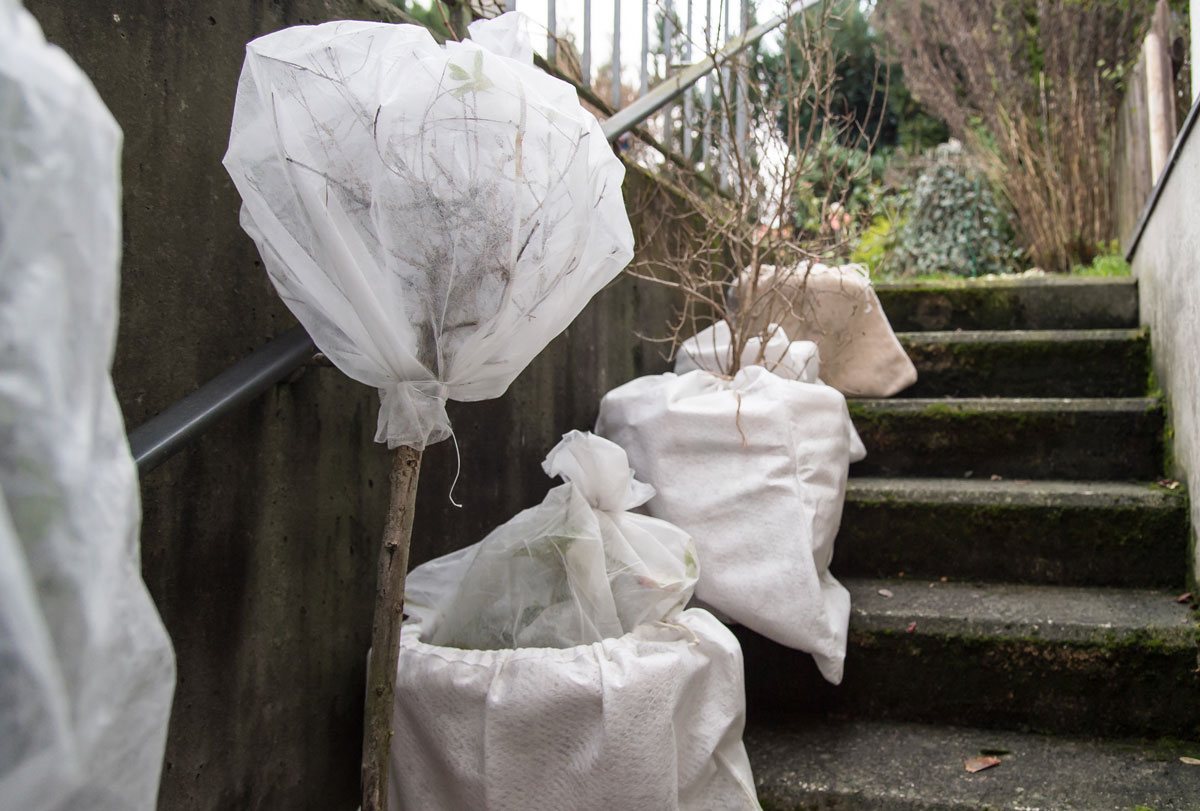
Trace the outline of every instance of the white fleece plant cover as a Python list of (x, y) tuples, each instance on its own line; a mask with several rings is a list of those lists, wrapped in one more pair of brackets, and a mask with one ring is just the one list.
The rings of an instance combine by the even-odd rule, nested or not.
[[(691, 811), (758, 809), (750, 766), (741, 740), (745, 713), (743, 661), (736, 637), (703, 609), (681, 610), (695, 583), (695, 563), (689, 535), (663, 521), (626, 512), (654, 492), (634, 479), (622, 449), (599, 437), (571, 431), (546, 459), (545, 470), (568, 479), (539, 505), (518, 515), (479, 543), (415, 568), (406, 581), (407, 613), (398, 665), (389, 795), (392, 809), (460, 810), (465, 809), (686, 809)], [(447, 646), (427, 643), (449, 638)]]
[[(765, 331), (767, 341), (758, 335), (747, 339), (740, 355), (739, 369), (754, 365), (761, 366), (782, 377), (808, 383), (818, 383), (820, 360), (817, 344), (809, 341), (791, 341), (778, 325), (770, 324)], [(721, 375), (729, 376), (736, 347), (733, 334), (728, 322), (722, 319), (681, 344), (675, 359), (674, 372), (680, 375), (698, 369)]]
[(243, 199), (241, 223), (258, 245), (273, 284), (319, 347), (344, 373), (381, 391), (377, 441), (420, 448), (450, 436), (444, 400), (480, 400), (500, 396), (525, 366), (632, 257), (633, 239), (620, 190), (624, 173), (593, 116), (580, 106), (574, 88), (534, 68), (525, 17), (511, 13), (470, 25), (471, 41), (438, 43), (421, 26), (345, 21), (285, 29), (250, 42), (238, 87), (226, 166)]
[(452, 588), (430, 595), (422, 576), (406, 590), (411, 599), (436, 611), (437, 621), (426, 638), (434, 645), (476, 649), (528, 647), (569, 647), (621, 636), (643, 623), (661, 620), (681, 610), (692, 596), (697, 574), (694, 542), (687, 533), (664, 521), (628, 512), (654, 495), (654, 489), (634, 479), (625, 452), (614, 443), (589, 433), (571, 431), (552, 449), (542, 465), (547, 475), (562, 477), (566, 483), (551, 490), (541, 504), (524, 511), (489, 534), (473, 548), (470, 564)]
[(62, 51), (46, 43), (35, 20), (13, 0), (0, 0), (0, 371), (0, 808), (15, 811), (148, 811), (155, 808), (175, 676), (172, 648), (141, 578), (138, 535), (140, 515), (137, 477), (109, 374), (116, 333), (120, 241), (120, 129), (85, 75)]
[[(865, 457), (865, 450), (852, 424), (844, 396), (830, 386), (781, 378), (761, 366), (747, 366), (729, 378), (698, 369), (681, 375), (667, 374), (638, 378), (608, 393), (602, 400), (596, 431), (625, 448), (632, 467), (656, 488), (657, 494), (645, 506), (650, 515), (675, 523), (695, 538), (701, 570), (695, 593), (697, 599), (736, 621), (780, 643), (811, 653), (825, 678), (835, 684), (841, 681), (850, 607), (849, 594), (828, 571), (841, 518), (849, 463)], [(768, 354), (767, 363), (812, 370), (811, 345), (783, 342), (777, 346), (792, 359)], [(724, 350), (719, 336), (699, 334), (694, 348)], [(723, 356), (693, 357), (702, 368), (715, 368)]]
[[(917, 370), (894, 333), (864, 267), (860, 265), (829, 266), (819, 263), (803, 263), (794, 267), (760, 267), (758, 304), (741, 299), (748, 286), (748, 273), (743, 273), (739, 287), (739, 317), (746, 320), (748, 330), (754, 331), (774, 320), (787, 335), (795, 339), (814, 342), (819, 349), (822, 380), (848, 396), (883, 397), (894, 395), (917, 381)], [(777, 371), (787, 376), (786, 370)]]

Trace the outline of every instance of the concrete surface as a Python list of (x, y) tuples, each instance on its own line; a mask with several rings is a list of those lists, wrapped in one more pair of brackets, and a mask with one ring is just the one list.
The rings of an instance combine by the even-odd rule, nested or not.
[[(1200, 210), (1200, 134), (1193, 128), (1187, 141), (1180, 146), (1177, 161), (1162, 190), (1160, 198), (1147, 224), (1131, 261), (1140, 288), (1140, 321), (1150, 328), (1154, 367), (1159, 384), (1167, 395), (1169, 418), (1174, 432), (1172, 457), (1176, 475), (1187, 482), (1190, 492), (1200, 492), (1200, 306), (1200, 224), (1195, 213)], [(1192, 543), (1191, 578), (1200, 580), (1200, 548)], [(1192, 527), (1200, 526), (1200, 499), (1192, 499)]]
[(882, 305), (896, 331), (955, 330), (1113, 329), (1135, 327), (1138, 322), (1137, 283), (1132, 278), (1078, 278), (1047, 276), (1014, 278), (996, 277), (957, 281), (881, 283), (875, 286)]
[(894, 577), (903, 572), (905, 576), (1054, 585), (1100, 585), (1183, 589), (1189, 529), (1186, 498), (1181, 492), (1143, 483), (1009, 479), (994, 481), (986, 476), (968, 479), (850, 478), (832, 569), (840, 576)]
[(1149, 388), (1148, 338), (1143, 329), (1103, 330), (1013, 330), (901, 332), (897, 336), (919, 372), (917, 382), (902, 392), (903, 397), (986, 396), (1126, 397), (1146, 395)]
[(1197, 669), (1197, 617), (1176, 600), (1176, 591), (959, 583), (909, 578), (842, 580), (853, 600), (844, 678), (838, 687), (824, 682), (807, 654), (790, 650), (744, 628), (735, 628), (745, 656), (748, 706), (751, 720), (769, 722), (785, 713), (1024, 730), (1066, 735), (1167, 737), (1200, 742), (1200, 673)]
[[(219, 423), (201, 441), (143, 478), (143, 565), (145, 576), (177, 649), (179, 674), (160, 795), (162, 811), (276, 809), (353, 810), (358, 804), (362, 698), (379, 536), (386, 506), (388, 454), (373, 442), (378, 402), (376, 393), (328, 367), (310, 366), (244, 410)], [(253, 244), (238, 225), (239, 199), (220, 162), (226, 148), (235, 92), (246, 41), (281, 27), (340, 18), (389, 19), (380, 0), (116, 0), (100, 3), (28, 0), (50, 39), (81, 64), (124, 129), (124, 247), (120, 327), (113, 374), (128, 427), (135, 427), (295, 323), (271, 287)], [(437, 445), (425, 455), (414, 534), (413, 564), (467, 544), (541, 497), (550, 484), (539, 462), (566, 429), (591, 426), (601, 393), (641, 373), (666, 368), (659, 345), (641, 342), (634, 333), (662, 334), (671, 302), (664, 292), (625, 279), (609, 287), (498, 401), (451, 406), (462, 462), (454, 508), (447, 499), (458, 463), (452, 442)]]
[[(884, 722), (802, 722), (792, 725), (749, 725), (745, 738), (764, 811), (813, 811), (824, 808), (845, 811), (1132, 811), (1140, 807), (1157, 811), (1194, 811), (1200, 807), (1200, 767), (1183, 763), (1179, 757), (1200, 757), (1200, 744), (1152, 744), (1047, 737), (1016, 732)], [(973, 774), (965, 771), (965, 762), (986, 753), (997, 753), (1001, 764)]]
[(1061, 398), (867, 399), (849, 400), (850, 414), (868, 452), (866, 459), (850, 466), (852, 475), (928, 476), (1039, 479), (1102, 479), (1156, 481), (1162, 474), (1162, 410), (1154, 398)]

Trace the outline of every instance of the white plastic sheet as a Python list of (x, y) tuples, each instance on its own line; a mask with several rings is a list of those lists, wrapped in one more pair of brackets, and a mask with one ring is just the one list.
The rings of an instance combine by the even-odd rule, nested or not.
[(257, 243), (276, 288), (325, 354), (348, 375), (381, 390), (378, 440), (420, 448), (450, 436), (444, 400), (478, 400), (499, 396), (526, 365), (632, 257), (632, 236), (621, 193), (623, 171), (593, 116), (580, 106), (574, 88), (534, 68), (523, 16), (513, 13), (470, 25), (472, 40), (438, 45), (422, 27), (347, 21), (286, 29), (250, 42), (239, 85), (226, 166), (243, 198), (242, 225)]
[(455, 575), (455, 582), (432, 596), (427, 586), (413, 585), (408, 594), (436, 611), (438, 620), (428, 639), (434, 645), (476, 649), (528, 647), (566, 648), (624, 635), (642, 623), (662, 620), (680, 611), (692, 596), (697, 574), (694, 542), (687, 533), (664, 521), (628, 512), (654, 495), (654, 489), (634, 479), (625, 452), (614, 443), (591, 434), (571, 430), (548, 455), (543, 466), (548, 475), (562, 477), (567, 483), (552, 490), (542, 503), (515, 516), (472, 547), (467, 571)]
[[(917, 371), (893, 331), (865, 269), (858, 265), (828, 266), (816, 263), (786, 268), (762, 266), (758, 282), (759, 295), (766, 299), (765, 306), (755, 307), (751, 302), (740, 316), (746, 318), (748, 330), (755, 331), (772, 318), (779, 321), (779, 328), (794, 339), (814, 342), (819, 349), (822, 380), (848, 396), (877, 397), (891, 396), (913, 384), (917, 378)], [(741, 287), (747, 288), (747, 276), (744, 272)], [(790, 377), (784, 368), (776, 372)]]
[[(849, 595), (828, 570), (842, 513), (849, 462), (865, 457), (865, 450), (851, 422), (844, 396), (830, 386), (785, 379), (760, 366), (747, 366), (730, 379), (703, 370), (638, 378), (608, 393), (602, 400), (596, 431), (626, 449), (632, 467), (658, 490), (646, 505), (649, 514), (680, 526), (695, 537), (701, 570), (695, 597), (728, 617), (776, 641), (812, 653), (825, 679), (838, 684), (842, 677), (850, 604)], [(811, 345), (781, 343), (796, 358), (770, 357), (771, 363), (811, 370)], [(701, 333), (693, 346), (725, 351), (719, 337)], [(698, 367), (713, 368), (723, 356), (689, 356)]]
[(86, 77), (61, 51), (46, 44), (35, 21), (13, 0), (0, 0), (0, 342), (4, 348), (0, 371), (0, 808), (24, 811), (136, 811), (155, 808), (174, 680), (174, 661), (171, 646), (141, 579), (138, 546), (139, 505), (136, 475), (109, 375), (115, 337), (120, 233), (119, 157), (122, 133)]

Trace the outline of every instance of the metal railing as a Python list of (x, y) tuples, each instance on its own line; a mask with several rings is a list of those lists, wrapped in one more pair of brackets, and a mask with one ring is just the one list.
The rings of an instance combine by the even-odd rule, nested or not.
[[(181, 450), (222, 417), (255, 399), (275, 384), (285, 379), (311, 359), (317, 349), (302, 327), (296, 326), (271, 341), (131, 432), (128, 440), (140, 474), (145, 474)], [(726, 68), (745, 49), (767, 33), (819, 0), (797, 0), (785, 12), (729, 40), (716, 52), (679, 70), (603, 122), (602, 130), (611, 143), (668, 106), (711, 71)], [(619, 53), (618, 49), (613, 55), (616, 99), (619, 103)], [(590, 62), (590, 47), (585, 34), (585, 62)], [(646, 28), (648, 0), (643, 5), (643, 32)], [(704, 98), (711, 107), (711, 84)], [(614, 3), (619, 26), (620, 0)], [(555, 0), (548, 0), (552, 9)]]

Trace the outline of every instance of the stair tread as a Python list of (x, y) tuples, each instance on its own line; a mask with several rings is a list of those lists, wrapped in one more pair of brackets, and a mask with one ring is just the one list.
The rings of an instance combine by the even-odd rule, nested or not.
[(932, 407), (964, 412), (996, 413), (1007, 412), (1089, 412), (1140, 413), (1159, 406), (1159, 398), (1150, 397), (1070, 398), (1038, 397), (970, 397), (966, 398), (847, 398), (852, 407), (872, 412), (915, 413)]
[(1040, 507), (1140, 507), (1148, 509), (1184, 509), (1186, 496), (1179, 490), (1171, 490), (1149, 483), (1130, 482), (1016, 479), (991, 480), (984, 478), (864, 477), (849, 478), (846, 496), (847, 502), (889, 500), (930, 504), (1000, 505)]
[(1087, 342), (1106, 343), (1139, 340), (1145, 336), (1145, 329), (1135, 328), (1119, 329), (1015, 330), (951, 330), (907, 332), (896, 332), (897, 337), (903, 345), (942, 343), (988, 343)]
[[(1162, 811), (1194, 810), (1200, 802), (1200, 768), (1180, 761), (1181, 756), (1200, 757), (1200, 744), (1151, 744), (1143, 742), (1108, 742), (1003, 731), (898, 722), (803, 720), (790, 726), (749, 724), (744, 736), (760, 797), (766, 806), (777, 810), (822, 807), (884, 811), (962, 811), (988, 808), (997, 811), (1127, 811), (1139, 805)], [(965, 772), (964, 761), (981, 756), (981, 750), (1002, 751), (1000, 765), (974, 774)]]
[(966, 279), (915, 280), (909, 281), (880, 282), (873, 285), (877, 292), (903, 290), (937, 291), (982, 288), (1095, 288), (1102, 287), (1131, 288), (1136, 290), (1137, 280), (1133, 276), (1119, 277), (1098, 277), (1047, 275), (1048, 276), (1015, 277), (995, 276)]
[(1099, 587), (1078, 587), (1010, 584), (974, 584), (906, 579), (847, 579), (842, 582), (851, 593), (851, 628), (859, 632), (903, 632), (915, 621), (914, 633), (925, 635), (985, 637), (997, 639), (1037, 639), (1049, 642), (1110, 644), (1150, 634), (1159, 645), (1183, 650), (1196, 647), (1195, 623), (1187, 606), (1175, 602), (1176, 595), (1164, 590)]

